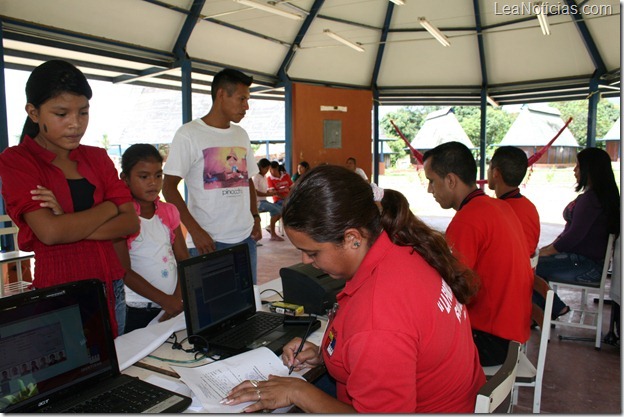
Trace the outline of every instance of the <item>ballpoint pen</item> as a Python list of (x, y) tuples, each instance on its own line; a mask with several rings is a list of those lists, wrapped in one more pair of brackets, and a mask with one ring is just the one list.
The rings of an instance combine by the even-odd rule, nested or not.
[(295, 365), (295, 360), (302, 349), (305, 343), (311, 332), (312, 326), (316, 318), (314, 316), (310, 316), (310, 321), (307, 328), (306, 332), (293, 358), (293, 364), (290, 366), (288, 374), (289, 376), (293, 372)]

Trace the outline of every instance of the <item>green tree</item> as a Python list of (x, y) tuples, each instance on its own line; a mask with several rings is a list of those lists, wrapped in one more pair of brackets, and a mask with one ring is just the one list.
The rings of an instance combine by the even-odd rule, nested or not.
[(480, 140), (480, 108), (476, 106), (456, 106), (452, 109), (455, 115), (462, 128), (467, 135), (473, 145), (478, 145)]
[(415, 106), (411, 107), (407, 106), (397, 110), (396, 112), (392, 112), (385, 115), (380, 122), (381, 129), (388, 138), (397, 138), (397, 140), (388, 142), (389, 147), (396, 153), (391, 156), (391, 164), (394, 165), (398, 159), (409, 153), (407, 146), (390, 122), (392, 120), (408, 141), (412, 141), (422, 126), (428, 113), (439, 109), (439, 107), (433, 106)]
[[(500, 143), (503, 138), (515, 120), (517, 116), (501, 109), (496, 109), (487, 106), (486, 133), (486, 143), (488, 147)], [(481, 112), (479, 106), (457, 106), (453, 109), (460, 124), (473, 144), (473, 145), (478, 146), (480, 142), (481, 119)]]
[[(568, 127), (572, 134), (577, 140), (580, 146), (585, 147), (587, 144), (587, 134), (588, 104), (587, 100), (579, 100), (577, 101), (570, 101), (549, 103), (550, 106), (558, 109), (561, 113), (561, 117), (566, 122), (571, 116), (574, 120)], [(619, 109), (610, 102), (606, 100), (600, 100), (598, 104), (596, 126), (596, 138), (601, 138), (606, 134), (620, 115)]]
[(101, 146), (105, 149), (108, 150), (110, 146), (110, 142), (107, 134), (103, 134), (102, 137), (102, 139), (100, 141)]

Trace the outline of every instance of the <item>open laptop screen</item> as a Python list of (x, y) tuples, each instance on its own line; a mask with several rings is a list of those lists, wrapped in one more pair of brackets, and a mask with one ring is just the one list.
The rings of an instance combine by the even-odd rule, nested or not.
[(41, 407), (68, 393), (79, 384), (83, 386), (119, 373), (114, 349), (106, 341), (111, 340), (109, 320), (101, 281), (89, 280), (29, 292), (0, 299), (0, 411), (19, 411), (37, 401)]
[(236, 246), (191, 258), (178, 263), (179, 276), (182, 282), (182, 289), (184, 296), (188, 335), (208, 335), (230, 325), (231, 321), (255, 313), (255, 305), (253, 289), (253, 282), (247, 244), (241, 244)]

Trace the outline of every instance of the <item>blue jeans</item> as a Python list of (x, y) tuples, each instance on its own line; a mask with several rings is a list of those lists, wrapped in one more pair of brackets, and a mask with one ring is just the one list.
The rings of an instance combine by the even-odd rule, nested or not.
[[(256, 242), (253, 238), (249, 237), (241, 242), (231, 244), (215, 241), (216, 250), (219, 250), (238, 245), (244, 243), (246, 243), (249, 249), (250, 259), (252, 272), (253, 284), (256, 285), (257, 283), (257, 253)], [(192, 257), (198, 256), (200, 254), (196, 248), (189, 248), (189, 255)]]
[(126, 312), (126, 307), (125, 296), (124, 283), (123, 279), (113, 280), (113, 289), (115, 297), (115, 315), (118, 327), (118, 335), (123, 335), (125, 330)]
[[(549, 282), (553, 280), (560, 282), (583, 285), (590, 284), (594, 284), (600, 282), (602, 271), (602, 265), (584, 256), (576, 254), (563, 252), (553, 255), (539, 257), (536, 274)], [(556, 317), (566, 305), (555, 293), (553, 304), (553, 317)], [(544, 298), (534, 291), (533, 296), (533, 302), (543, 308), (545, 304)]]
[(273, 217), (277, 216), (281, 214), (281, 206), (270, 202), (266, 200), (261, 200), (259, 204), (258, 211), (261, 212), (269, 212), (270, 216)]

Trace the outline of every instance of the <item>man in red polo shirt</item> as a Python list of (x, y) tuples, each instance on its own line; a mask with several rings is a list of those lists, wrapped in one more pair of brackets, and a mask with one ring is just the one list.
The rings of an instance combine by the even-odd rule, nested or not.
[(538, 212), (533, 203), (527, 198), (520, 193), (519, 186), (524, 178), (528, 167), (528, 160), (524, 151), (519, 148), (511, 146), (498, 147), (491, 160), (487, 173), (488, 187), (495, 192), (497, 198), (506, 201), (511, 207), (521, 222), (527, 242), (527, 246), (529, 250), (529, 257), (533, 257), (538, 244), (540, 233), (540, 221)]
[(476, 296), (468, 303), (467, 307), (473, 331), (473, 337), (483, 366), (503, 364), (511, 340), (523, 343), (529, 338), (531, 324), (533, 273), (529, 261), (527, 244), (523, 233), (516, 233), (523, 228), (518, 218), (505, 202), (488, 196), (476, 185), (477, 168), (473, 155), (466, 146), (458, 142), (447, 142), (423, 153), (424, 171), (429, 183), (428, 189), (442, 208), (454, 208), (457, 212), (446, 230), (446, 239), (454, 254), (467, 266), (475, 271), (480, 279), (480, 288)]

